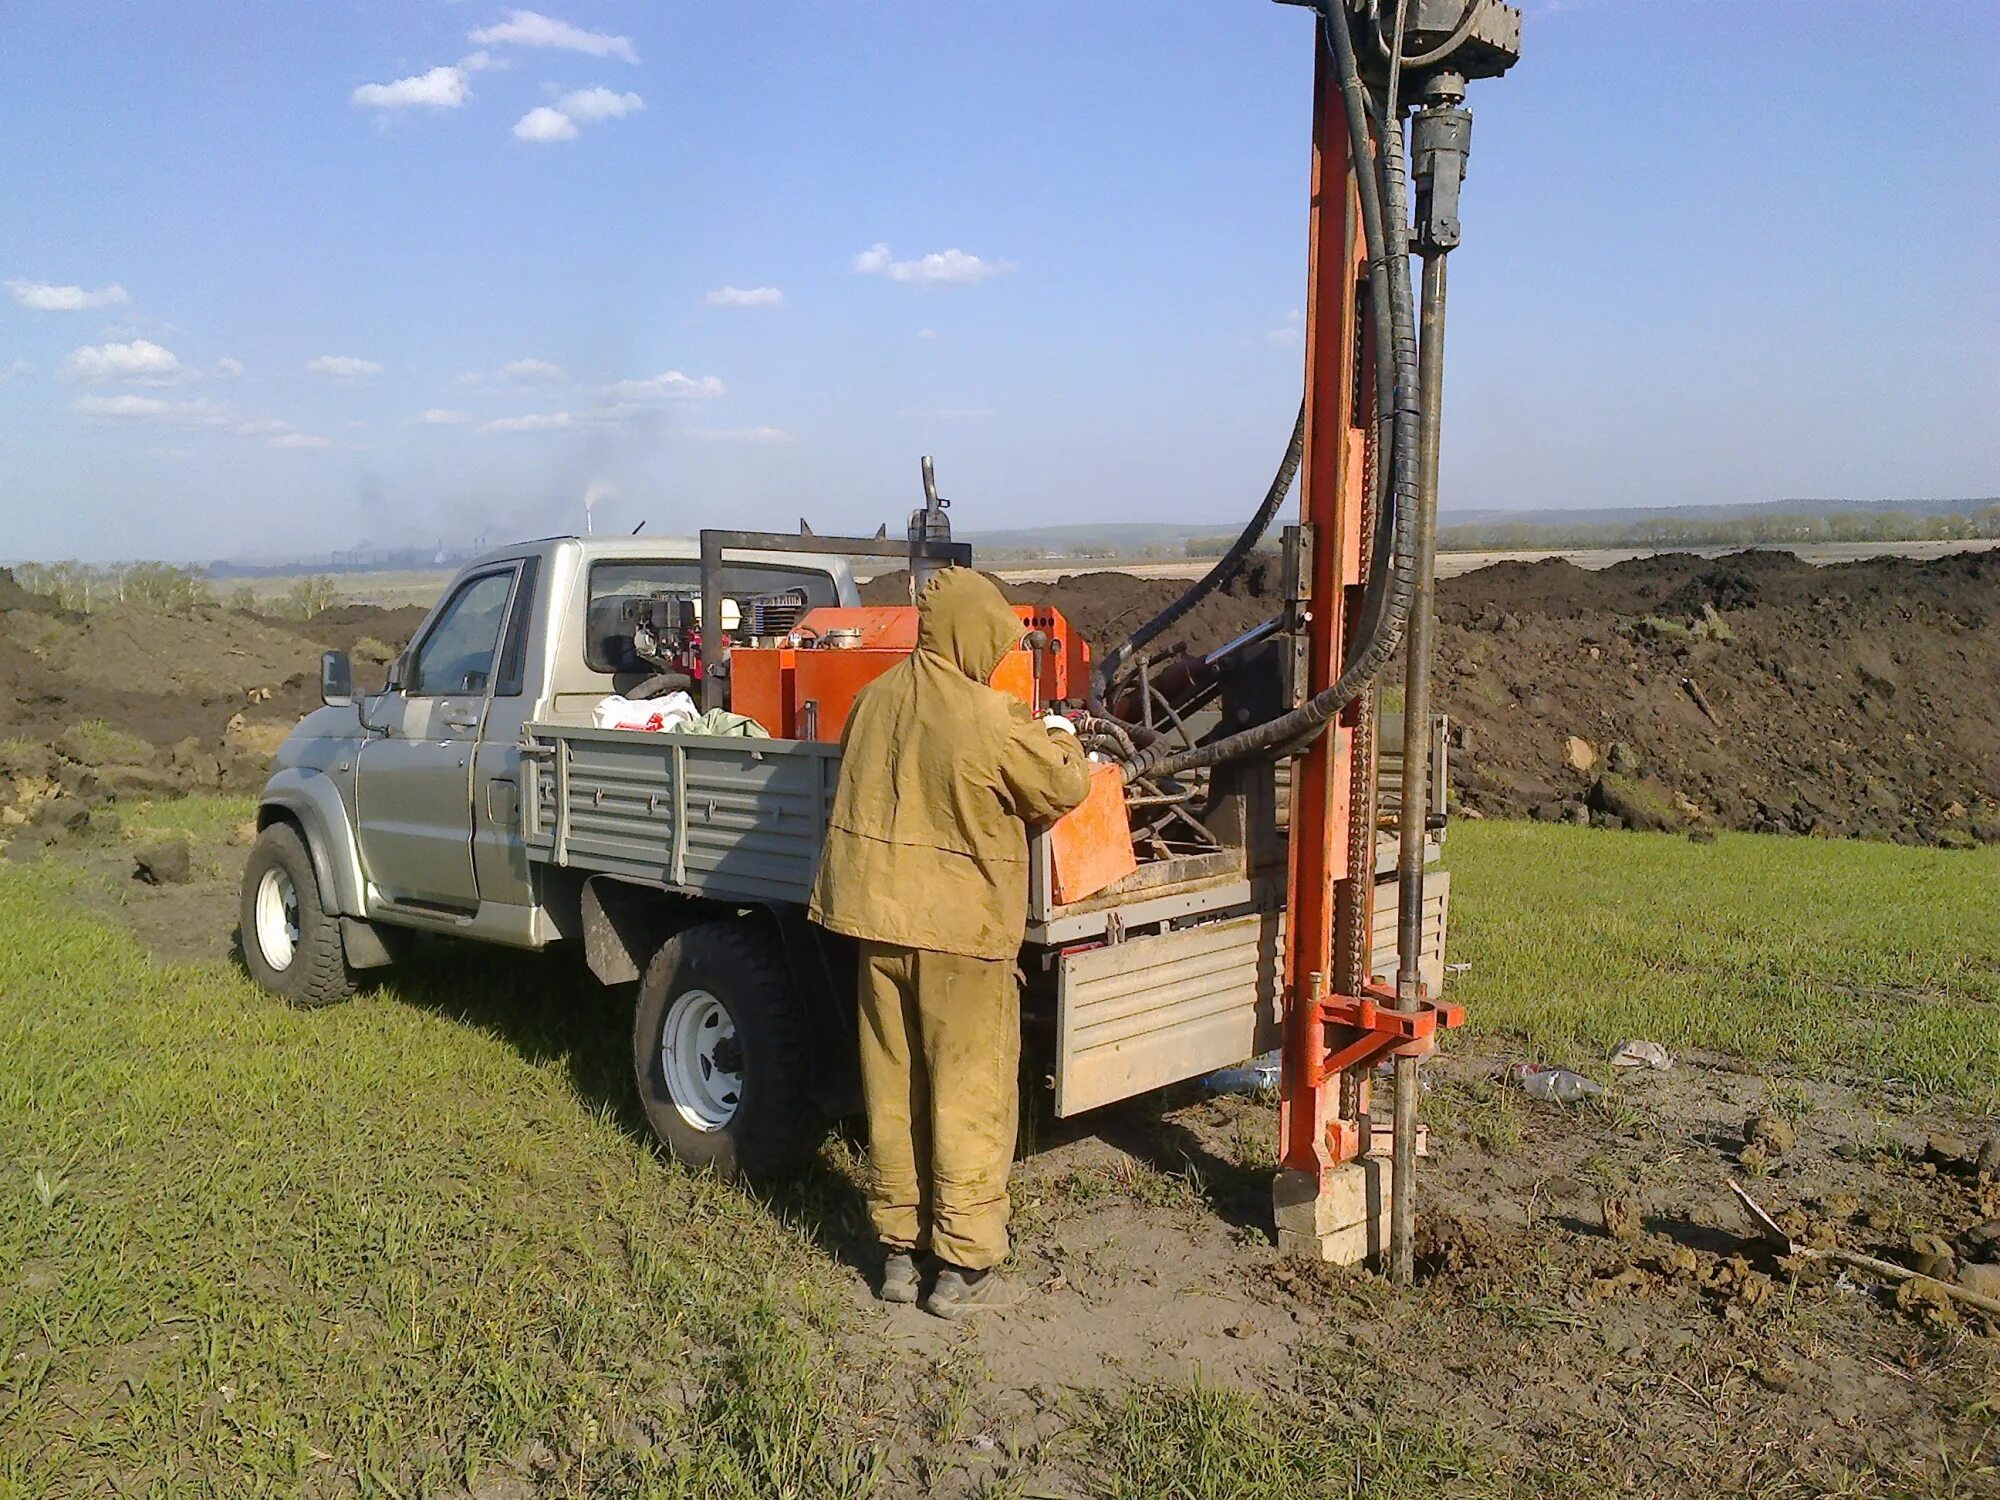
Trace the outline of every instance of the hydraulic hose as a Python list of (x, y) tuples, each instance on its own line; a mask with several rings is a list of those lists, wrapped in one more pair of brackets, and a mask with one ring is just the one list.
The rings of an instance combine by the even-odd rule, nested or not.
[(1262, 504), (1241, 533), (1212, 568), (1167, 607), (1135, 631), (1100, 663), (1091, 702), (1095, 707), (1110, 698), (1119, 673), (1134, 654), (1178, 621), (1206, 596), (1235, 579), (1269, 529), (1295, 479), (1302, 459), (1306, 412), (1302, 401), (1291, 439)]
[(1234, 735), (1173, 754), (1161, 743), (1124, 763), (1124, 779), (1169, 775), (1308, 743), (1378, 675), (1399, 646), (1416, 587), (1415, 565), (1420, 517), (1416, 494), (1419, 421), (1416, 333), (1409, 275), (1408, 211), (1399, 108), (1391, 97), (1381, 119), (1380, 178), (1368, 147), (1367, 100), (1354, 53), (1353, 39), (1336, 0), (1319, 0), (1321, 28), (1331, 48), (1348, 125), (1350, 154), (1361, 207), (1377, 333), (1378, 404), (1384, 385), (1388, 394), (1387, 501), (1378, 511), (1378, 545), (1352, 647), (1335, 682), (1296, 709)]

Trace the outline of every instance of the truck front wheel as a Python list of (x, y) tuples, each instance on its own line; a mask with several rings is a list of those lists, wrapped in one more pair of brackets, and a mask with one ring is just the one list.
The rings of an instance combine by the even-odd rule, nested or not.
[(811, 1158), (825, 1127), (808, 1096), (804, 1018), (777, 937), (760, 923), (737, 921), (708, 923), (685, 929), (664, 943), (647, 967), (638, 992), (633, 1035), (635, 1073), (642, 1103), (651, 1126), (678, 1160), (728, 1176), (776, 1177), (798, 1170)]
[(338, 920), (323, 911), (311, 856), (295, 827), (281, 820), (265, 827), (259, 834), (246, 863), (240, 901), (239, 924), (242, 952), (248, 973), (261, 986), (303, 1007), (316, 1008), (348, 998), (355, 990), (354, 978), (347, 964)]

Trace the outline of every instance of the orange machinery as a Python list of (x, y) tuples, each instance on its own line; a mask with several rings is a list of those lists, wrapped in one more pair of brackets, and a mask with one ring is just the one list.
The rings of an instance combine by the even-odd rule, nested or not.
[[(839, 742), (857, 693), (916, 648), (917, 610), (907, 607), (821, 607), (804, 615), (782, 646), (733, 646), (728, 655), (731, 709), (758, 722), (776, 738)], [(1121, 771), (1114, 765), (1095, 766), (1087, 800), (1052, 826), (1051, 872), (1056, 900), (1070, 903), (1097, 893), (1136, 869)], [(1089, 646), (1056, 610), (1016, 605), (1023, 628), (1023, 641), (1003, 657), (989, 684), (1023, 701), (1033, 712), (1083, 696), (1089, 668)]]
[[(816, 608), (805, 614), (781, 646), (731, 648), (729, 655), (730, 708), (756, 721), (775, 737), (838, 743), (857, 693), (916, 648), (917, 610), (910, 606)], [(1089, 646), (1058, 611), (1017, 604), (1015, 611), (1023, 622), (1023, 643), (1003, 657), (990, 685), (1021, 700), (1032, 710), (1082, 697), (1089, 669)]]

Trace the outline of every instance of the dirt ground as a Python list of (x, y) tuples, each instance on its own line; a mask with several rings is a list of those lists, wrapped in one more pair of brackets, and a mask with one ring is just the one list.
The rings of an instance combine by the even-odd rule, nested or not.
[[(1990, 1446), (2000, 1395), (2000, 1321), (1770, 1246), (1755, 1236), (1726, 1184), (1742, 1180), (1798, 1242), (1860, 1250), (1904, 1264), (1955, 1252), (1967, 1230), (2000, 1216), (2000, 1179), (1974, 1165), (1991, 1125), (1887, 1087), (1759, 1074), (1722, 1055), (1681, 1055), (1670, 1070), (1622, 1072), (1605, 1097), (1575, 1108), (1528, 1098), (1506, 1078), (1513, 1056), (1461, 1044), (1426, 1066), (1430, 1152), (1420, 1176), (1419, 1289), (1402, 1296), (1370, 1274), (1280, 1259), (1269, 1228), (1273, 1100), (1187, 1085), (1072, 1121), (1035, 1123), (1014, 1181), (1020, 1307), (966, 1327), (874, 1301), (856, 1144), (832, 1142), (802, 1222), (852, 1273), (853, 1327), (869, 1349), (891, 1351), (879, 1435), (891, 1450), (890, 1494), (1081, 1494), (1063, 1434), (1076, 1421), (1075, 1392), (1195, 1379), (1284, 1401), (1311, 1391), (1319, 1419), (1362, 1425), (1385, 1418), (1440, 1423), (1472, 1437), (1519, 1493), (1815, 1495), (1995, 1494)], [(197, 839), (191, 881), (157, 889), (132, 880), (130, 845), (106, 839), (59, 854), (89, 909), (127, 929), (163, 963), (228, 956), (243, 835), (219, 828)]]
[(318, 656), (326, 649), (350, 650), (358, 672), (379, 671), (423, 619), (424, 609), (347, 607), (324, 612), (308, 624), (211, 606), (180, 614), (131, 605), (85, 614), (62, 610), (19, 586), (0, 568), (0, 835), (12, 854), (79, 840), (91, 819), (115, 815), (115, 805), (202, 791), (257, 789), (268, 774), (270, 756), (298, 719), (318, 704)]
[[(1992, 1126), (1877, 1086), (1754, 1074), (1726, 1057), (1682, 1056), (1671, 1071), (1623, 1074), (1607, 1098), (1575, 1108), (1528, 1099), (1504, 1079), (1511, 1057), (1459, 1046), (1428, 1066), (1432, 1153), (1421, 1180), (1422, 1287), (1400, 1296), (1366, 1273), (1310, 1268), (1278, 1258), (1269, 1231), (1271, 1101), (1181, 1089), (1073, 1122), (1042, 1124), (1016, 1178), (1022, 1308), (967, 1329), (873, 1301), (859, 1213), (833, 1216), (827, 1248), (855, 1268), (852, 1313), (864, 1337), (891, 1347), (902, 1370), (883, 1428), (914, 1433), (895, 1460), (896, 1493), (1074, 1493), (1063, 1444), (1069, 1391), (1194, 1377), (1287, 1399), (1310, 1387), (1320, 1420), (1365, 1424), (1388, 1415), (1448, 1423), (1498, 1455), (1517, 1491), (1673, 1494), (1991, 1494), (2000, 1338), (1980, 1315), (1757, 1242), (1727, 1190), (1743, 1179), (1797, 1240), (1864, 1250), (1903, 1264), (1950, 1254), (1969, 1228), (2000, 1216), (2000, 1186), (1970, 1161)], [(1694, 804), (1702, 821), (1935, 842), (2000, 837), (2000, 728), (1966, 704), (2000, 702), (2000, 553), (1810, 569), (1779, 554), (1657, 559), (1588, 573), (1561, 562), (1492, 568), (1441, 589), (1444, 705), (1468, 730), (1454, 771), (1466, 811), (1589, 817), (1606, 772)], [(67, 616), (22, 599), (0, 579), (0, 792), (11, 856), (59, 845), (87, 906), (128, 929), (162, 962), (228, 957), (243, 833), (216, 828), (193, 840), (188, 880), (156, 886), (134, 879), (134, 845), (86, 815), (196, 786), (254, 786), (272, 741), (314, 698), (313, 658), (328, 645), (386, 658), (420, 618), (418, 611), (341, 610), (303, 626), (241, 614)], [(1097, 640), (1115, 639), (1174, 595), (1176, 582), (1085, 574), (1016, 595), (1053, 601)], [(1276, 581), (1262, 564), (1176, 633), (1196, 650), (1228, 638), (1270, 612)], [(829, 1147), (826, 1193), (852, 1204), (857, 1154)], [(1782, 1121), (1749, 1153), (1744, 1124), (1755, 1115)], [(1597, 758), (1575, 766), (1572, 734)]]

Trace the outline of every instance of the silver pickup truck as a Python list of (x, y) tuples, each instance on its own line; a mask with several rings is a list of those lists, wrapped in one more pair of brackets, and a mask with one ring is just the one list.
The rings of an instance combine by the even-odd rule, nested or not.
[[(836, 744), (593, 727), (592, 709), (608, 695), (633, 691), (652, 669), (632, 655), (632, 602), (700, 587), (699, 549), (691, 540), (561, 537), (498, 550), (464, 568), (375, 692), (356, 696), (346, 657), (330, 652), (322, 665), (323, 706), (306, 717), (281, 748), (261, 798), (239, 911), (246, 967), (263, 986), (306, 1007), (352, 994), (358, 973), (390, 964), (413, 932), (533, 949), (568, 942), (605, 985), (636, 985), (633, 1050), (637, 1086), (651, 1124), (678, 1158), (727, 1172), (780, 1173), (811, 1154), (828, 1120), (859, 1110), (850, 948), (808, 921), (804, 909), (839, 768)], [(1022, 955), (1025, 1080), (1066, 1116), (1237, 1062), (1276, 1044), (1283, 950), (1283, 766), (1270, 767), (1264, 831), (1239, 818), (1244, 833), (1201, 852), (1161, 851), (1116, 885), (1082, 902), (1055, 901), (1046, 837), (1031, 838), (1030, 917)], [(745, 550), (721, 558), (719, 591), (729, 600), (801, 594), (809, 607), (859, 603), (848, 562), (836, 556)], [(1449, 881), (1433, 875), (1425, 930), (1429, 964), (1440, 966)], [(1393, 877), (1376, 921), (1377, 970), (1394, 970)], [(1394, 849), (1378, 850), (1377, 880), (1393, 869)]]

